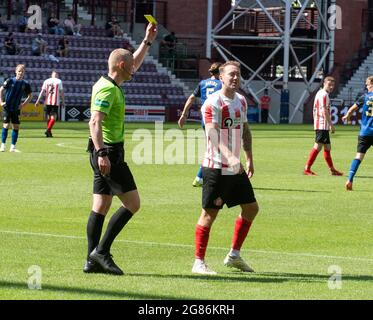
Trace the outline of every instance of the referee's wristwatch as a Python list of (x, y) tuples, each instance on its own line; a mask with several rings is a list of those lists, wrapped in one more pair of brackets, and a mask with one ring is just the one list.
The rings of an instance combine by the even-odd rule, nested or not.
[(108, 152), (107, 148), (102, 148), (98, 150), (97, 149), (97, 153), (98, 157), (103, 157), (108, 156)]
[(144, 44), (150, 47), (152, 44), (153, 43), (145, 39), (143, 41)]

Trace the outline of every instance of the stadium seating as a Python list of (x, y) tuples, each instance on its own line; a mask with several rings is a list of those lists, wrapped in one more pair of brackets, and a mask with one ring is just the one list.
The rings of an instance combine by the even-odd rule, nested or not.
[[(119, 47), (134, 50), (127, 39), (116, 39), (105, 37), (105, 28), (93, 27), (84, 27), (82, 31), (83, 37), (67, 36), (69, 43), (69, 53), (67, 58), (58, 58), (59, 62), (52, 61), (46, 56), (31, 56), (31, 43), (36, 34), (14, 32), (14, 38), (23, 50), (22, 55), (6, 55), (2, 52), (0, 70), (4, 73), (5, 77), (12, 76), (16, 65), (22, 63), (26, 65), (26, 73), (25, 78), (30, 82), (34, 95), (35, 102), (43, 81), (49, 77), (53, 69), (57, 70), (64, 84), (66, 105), (79, 106), (85, 107), (89, 105), (92, 86), (100, 76), (107, 73), (107, 58), (112, 50)], [(168, 74), (159, 72), (155, 64), (148, 62), (144, 62), (131, 81), (122, 84), (126, 94), (126, 104), (141, 105), (160, 105), (169, 106), (184, 105), (186, 98), (182, 88), (172, 84)], [(43, 34), (43, 38), (48, 42), (48, 54), (56, 55), (56, 47), (61, 36)], [(0, 42), (3, 43), (7, 33), (0, 31)]]

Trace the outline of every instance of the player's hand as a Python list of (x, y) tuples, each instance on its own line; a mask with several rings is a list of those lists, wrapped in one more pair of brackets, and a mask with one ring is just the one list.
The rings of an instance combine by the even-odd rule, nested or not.
[(185, 115), (183, 115), (179, 118), (178, 123), (179, 127), (182, 129), (186, 121), (186, 119)]
[(239, 174), (245, 171), (240, 161), (237, 157), (232, 155), (232, 156), (229, 157), (228, 162), (228, 167), (232, 168), (234, 174)]
[(145, 39), (151, 42), (153, 42), (155, 40), (157, 33), (157, 26), (150, 23), (149, 23), (146, 30)]
[(347, 115), (346, 115), (342, 117), (342, 121), (347, 122), (347, 124), (352, 123), (350, 121), (350, 117)]
[(35, 104), (36, 109), (39, 105), (39, 103), (35, 103)]
[(248, 163), (250, 162), (247, 162), (247, 168), (246, 172), (249, 178), (251, 178), (253, 176), (254, 172), (254, 166), (252, 162)]
[(1, 107), (5, 106), (5, 101), (3, 102), (1, 102), (0, 105)]
[(98, 157), (98, 164), (100, 172), (103, 176), (108, 176), (110, 173), (111, 168), (111, 164), (109, 158), (106, 156), (102, 157)]
[(335, 132), (335, 128), (332, 124), (330, 130), (332, 131), (330, 132), (334, 134)]

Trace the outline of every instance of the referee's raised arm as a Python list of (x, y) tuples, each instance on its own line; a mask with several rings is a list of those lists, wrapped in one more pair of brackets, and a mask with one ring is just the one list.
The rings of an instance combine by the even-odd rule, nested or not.
[(156, 37), (157, 33), (157, 28), (156, 26), (152, 24), (148, 24), (145, 35), (144, 39), (133, 55), (134, 59), (134, 70), (135, 72), (139, 69), (142, 64), (145, 57), (145, 56)]

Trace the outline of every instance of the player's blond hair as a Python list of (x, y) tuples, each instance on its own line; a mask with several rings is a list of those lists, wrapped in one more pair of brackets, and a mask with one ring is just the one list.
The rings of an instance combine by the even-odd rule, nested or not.
[(23, 64), (18, 64), (15, 69), (16, 72), (18, 69), (25, 69), (25, 65)]
[(369, 76), (366, 80), (366, 82), (370, 82), (368, 83), (373, 84), (373, 76)]
[(225, 67), (229, 66), (230, 65), (236, 66), (236, 67), (240, 69), (241, 66), (239, 62), (231, 60), (232, 61), (228, 61), (226, 62), (222, 65), (221, 65), (219, 69), (220, 73), (223, 73), (225, 69)]

